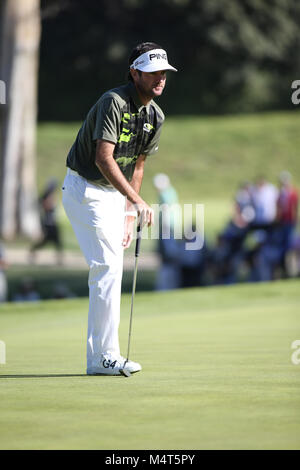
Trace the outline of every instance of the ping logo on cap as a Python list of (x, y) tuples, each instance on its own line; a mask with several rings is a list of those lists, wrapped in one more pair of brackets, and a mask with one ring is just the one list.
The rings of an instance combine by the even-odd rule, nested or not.
[(154, 49), (140, 55), (133, 63), (130, 67), (145, 72), (153, 72), (163, 70), (167, 70), (178, 71), (168, 63), (168, 59), (166, 51), (162, 49)]
[(165, 53), (153, 53), (149, 54), (149, 57), (150, 61), (154, 59), (154, 58), (158, 60), (163, 59), (163, 60), (167, 60), (167, 54)]

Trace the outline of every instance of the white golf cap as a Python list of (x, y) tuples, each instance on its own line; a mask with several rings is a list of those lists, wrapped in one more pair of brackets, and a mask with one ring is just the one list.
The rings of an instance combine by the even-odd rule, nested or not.
[(164, 70), (171, 70), (177, 72), (177, 70), (169, 64), (166, 51), (162, 49), (154, 49), (144, 53), (134, 60), (130, 67), (144, 72), (152, 72)]

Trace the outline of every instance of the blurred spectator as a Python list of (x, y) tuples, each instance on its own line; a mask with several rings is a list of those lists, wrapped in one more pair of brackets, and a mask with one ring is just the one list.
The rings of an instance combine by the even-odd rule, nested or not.
[(220, 284), (230, 284), (238, 281), (238, 269), (241, 264), (246, 258), (246, 253), (244, 247), (244, 242), (249, 231), (249, 226), (245, 223), (242, 225), (236, 223), (235, 218), (234, 218), (228, 222), (224, 230), (219, 235), (217, 239), (217, 244), (211, 256), (214, 268), (215, 283)]
[(154, 176), (153, 183), (158, 193), (158, 198), (160, 207), (159, 216), (159, 230), (158, 251), (161, 263), (158, 272), (156, 282), (156, 290), (167, 290), (177, 288), (180, 286), (180, 272), (178, 263), (179, 247), (178, 243), (174, 236), (175, 227), (177, 222), (178, 198), (176, 190), (171, 184), (168, 176), (161, 173)]
[(295, 232), (292, 238), (290, 249), (286, 258), (286, 268), (288, 277), (295, 277), (300, 276), (300, 234)]
[[(287, 255), (292, 245), (292, 238), (297, 222), (298, 198), (297, 191), (291, 186), (291, 174), (285, 171), (279, 175), (280, 188), (276, 202), (276, 214), (274, 220), (265, 231), (265, 235), (253, 256), (253, 268), (251, 278), (254, 281), (271, 281), (276, 276), (276, 271), (281, 270), (284, 276), (288, 276), (286, 264)], [(273, 198), (271, 202), (273, 212)]]
[(266, 242), (271, 224), (275, 221), (277, 212), (278, 189), (273, 184), (269, 182), (262, 176), (257, 178), (255, 185), (252, 187), (252, 194), (253, 206), (255, 213), (255, 217), (251, 222), (253, 233), (253, 237), (258, 247)]
[(0, 302), (5, 302), (7, 299), (7, 282), (5, 272), (6, 267), (7, 269), (7, 264), (5, 260), (4, 246), (0, 241)]
[(161, 215), (162, 215), (160, 222), (164, 224), (170, 226), (166, 229), (170, 228), (171, 233), (174, 234), (174, 230), (176, 225), (178, 221), (178, 196), (175, 188), (171, 185), (169, 177), (165, 174), (160, 173), (154, 176), (153, 183), (158, 193), (158, 197), (159, 205), (161, 206), (165, 205), (166, 209), (165, 213), (162, 209)]
[(34, 281), (30, 278), (24, 278), (21, 282), (19, 288), (19, 289), (15, 295), (14, 295), (12, 300), (15, 302), (33, 301), (37, 301), (41, 299), (40, 295), (36, 289)]
[(253, 196), (254, 191), (253, 187), (250, 182), (243, 182), (240, 186), (235, 196), (235, 210), (234, 219), (237, 226), (244, 227), (255, 219), (255, 210)]
[(35, 252), (49, 243), (54, 243), (56, 248), (57, 256), (57, 263), (62, 265), (62, 246), (60, 232), (58, 224), (56, 218), (56, 200), (55, 193), (57, 189), (58, 182), (52, 178), (48, 183), (43, 194), (42, 195), (39, 200), (40, 204), (41, 220), (42, 227), (43, 233), (43, 238), (38, 242), (33, 245), (30, 249), (30, 261), (33, 262), (35, 261)]
[(298, 194), (297, 190), (293, 187), (291, 182), (292, 178), (290, 172), (284, 171), (279, 175), (279, 182), (280, 186), (279, 195), (277, 203), (277, 221), (281, 224), (284, 235), (284, 248), (286, 252), (289, 249), (291, 245), (294, 232), (297, 225), (298, 211)]
[[(262, 177), (258, 178), (254, 186), (249, 182), (242, 183), (235, 194), (233, 215), (217, 238), (216, 246), (209, 250), (205, 244), (201, 250), (185, 250), (185, 243), (193, 241), (189, 238), (178, 242), (172, 236), (165, 240), (160, 236), (160, 250), (162, 265), (158, 279), (158, 288), (188, 287), (211, 284), (229, 284), (238, 282), (242, 279), (250, 281), (269, 281), (280, 275), (288, 276), (291, 271), (299, 273), (295, 264), (299, 263), (300, 243), (295, 243), (295, 229), (297, 224), (298, 208), (298, 191), (291, 185), (291, 174), (284, 170), (279, 177), (280, 187), (279, 189)], [(170, 185), (169, 179), (164, 175), (158, 175), (155, 185), (159, 192), (161, 204), (166, 203), (168, 209), (177, 199), (172, 197), (176, 192)], [(175, 233), (172, 227), (172, 218), (167, 219), (171, 227), (171, 235)], [(293, 256), (287, 265), (287, 256), (292, 251)], [(161, 235), (164, 222), (160, 220), (160, 235)], [(191, 226), (195, 241), (197, 236)]]
[(213, 276), (212, 281), (213, 284), (230, 284), (238, 281), (239, 267), (244, 263), (247, 258), (247, 253), (245, 249), (244, 243), (250, 230), (251, 224), (255, 219), (255, 213), (253, 195), (254, 190), (253, 185), (247, 181), (240, 185), (235, 195), (234, 200), (233, 214), (231, 218), (227, 223), (222, 232), (218, 234), (215, 247), (211, 250), (209, 255), (210, 267)]
[[(203, 242), (201, 235), (196, 232), (196, 227), (192, 224), (189, 230), (185, 229), (185, 237), (179, 243), (179, 257), (178, 261), (180, 269), (180, 287), (184, 288), (204, 285), (205, 281), (205, 271), (207, 258), (206, 255), (206, 247)], [(187, 243), (192, 249), (187, 249)]]
[(253, 281), (270, 281), (274, 279), (275, 269), (283, 264), (285, 252), (284, 250), (283, 235), (281, 228), (278, 224), (273, 224), (272, 229), (266, 232), (266, 237), (263, 243), (261, 243), (256, 250), (253, 257), (253, 268), (250, 280)]
[(268, 224), (273, 222), (276, 217), (277, 209), (278, 189), (271, 183), (267, 182), (265, 178), (261, 176), (257, 180), (255, 185), (253, 188), (252, 196), (255, 212), (255, 223), (260, 224)]
[(56, 299), (75, 298), (76, 296), (69, 288), (67, 285), (62, 282), (55, 284), (54, 289), (53, 298)]

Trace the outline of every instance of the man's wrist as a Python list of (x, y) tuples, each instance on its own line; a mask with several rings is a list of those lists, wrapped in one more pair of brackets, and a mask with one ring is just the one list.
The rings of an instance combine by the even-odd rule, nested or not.
[(126, 211), (125, 214), (125, 216), (130, 216), (136, 218), (137, 216), (137, 211)]

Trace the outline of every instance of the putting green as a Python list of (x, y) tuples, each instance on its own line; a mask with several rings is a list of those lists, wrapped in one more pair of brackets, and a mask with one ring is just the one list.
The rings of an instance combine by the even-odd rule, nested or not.
[[(0, 449), (300, 449), (300, 366), (292, 363), (292, 342), (300, 338), (300, 309), (299, 280), (270, 283), (140, 294), (136, 294), (131, 352), (133, 359), (142, 363), (144, 371), (129, 378), (119, 377), (89, 377), (85, 375), (85, 349), (87, 314), (87, 299), (1, 305), (0, 313), (0, 339), (6, 344), (6, 364), (0, 365)], [(120, 333), (123, 355), (126, 350), (131, 295), (125, 295), (122, 301), (122, 316)]]

